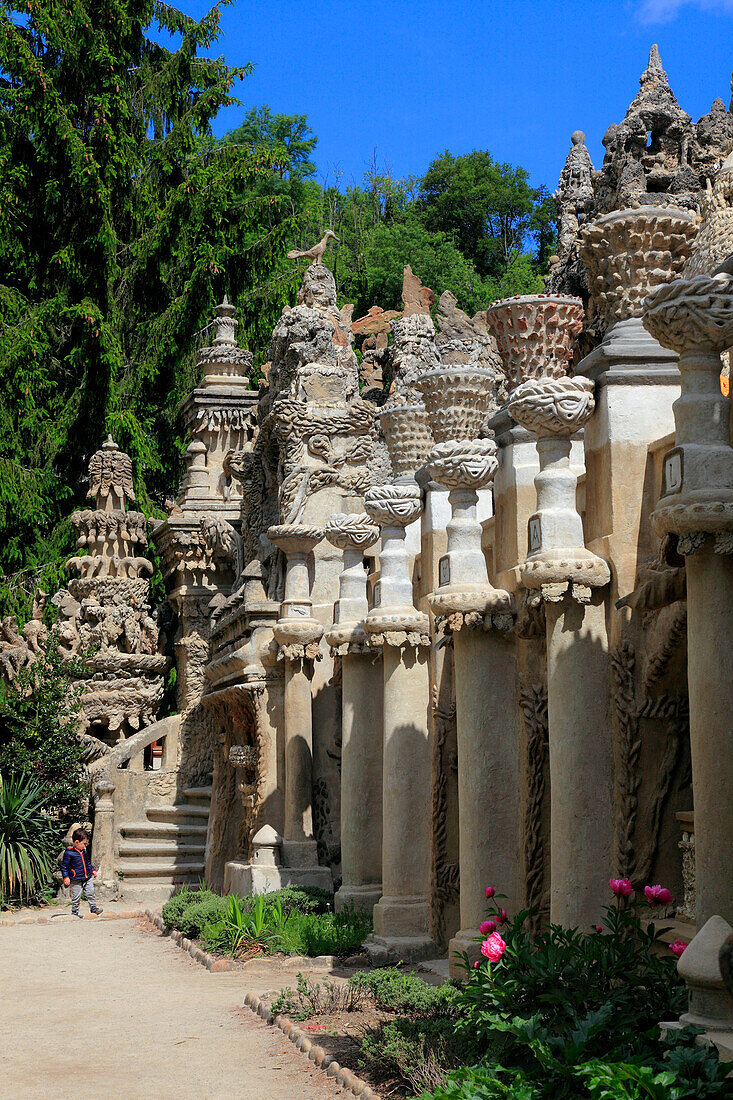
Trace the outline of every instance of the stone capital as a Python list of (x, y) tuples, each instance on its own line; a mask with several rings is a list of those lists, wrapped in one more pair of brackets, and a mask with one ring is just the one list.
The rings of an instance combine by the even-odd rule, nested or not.
[(307, 554), (323, 539), (324, 535), (323, 531), (317, 528), (299, 524), (280, 524), (269, 527), (267, 534), (269, 539), (277, 546), (287, 554), (294, 553)]
[(421, 516), (423, 509), (422, 494), (419, 486), (415, 483), (374, 486), (368, 490), (364, 499), (365, 510), (374, 521), (381, 526), (407, 527)]
[(594, 385), (590, 379), (582, 377), (567, 377), (555, 378), (547, 377), (528, 380), (520, 385), (511, 396), (508, 405), (509, 414), (521, 425), (538, 437), (549, 435), (567, 437), (574, 435), (587, 423), (594, 411)]
[(644, 299), (652, 287), (681, 275), (698, 229), (695, 216), (689, 211), (674, 207), (639, 207), (610, 213), (585, 226), (581, 232), (580, 255), (588, 273), (592, 306), (605, 328), (627, 318), (641, 316), (644, 311)]
[(372, 546), (379, 539), (379, 529), (371, 523), (369, 515), (365, 513), (336, 513), (331, 516), (325, 525), (324, 532), (325, 538), (333, 545), (342, 550), (365, 550)]
[(733, 275), (720, 274), (715, 276), (699, 275), (689, 280), (681, 279), (655, 288), (645, 300), (643, 322), (646, 329), (663, 346), (682, 354), (694, 351), (708, 351), (719, 355), (733, 344)]
[(477, 490), (486, 486), (492, 481), (498, 466), (496, 443), (490, 439), (479, 439), (475, 440), (453, 441), (439, 442), (428, 455), (428, 466), (431, 477), (437, 482), (450, 490)]
[(416, 470), (422, 466), (433, 442), (425, 406), (421, 404), (394, 404), (386, 404), (378, 414), (391, 462), (394, 478), (413, 477)]

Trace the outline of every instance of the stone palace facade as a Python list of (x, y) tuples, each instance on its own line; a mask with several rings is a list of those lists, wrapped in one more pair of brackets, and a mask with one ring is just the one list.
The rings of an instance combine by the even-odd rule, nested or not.
[[(144, 517), (133, 511), (130, 472), (112, 440), (92, 459), (96, 509), (72, 518), (89, 555), (74, 559), (80, 576), (56, 597), (68, 650), (91, 638), (100, 647), (84, 708), (87, 736), (98, 739), (94, 850), (108, 892), (159, 901), (178, 883), (202, 878), (224, 890), (262, 891), (292, 882), (337, 888), (336, 904), (373, 910), (374, 934), (367, 946), (375, 963), (475, 949), (488, 883), (507, 895), (506, 909), (533, 906), (533, 920), (586, 927), (596, 922), (613, 874), (672, 888), (674, 934), (693, 941), (679, 963), (691, 993), (688, 1018), (724, 1034), (733, 1028), (733, 1008), (717, 970), (717, 948), (733, 926), (733, 459), (726, 354), (733, 343), (733, 117), (719, 98), (696, 124), (675, 101), (655, 46), (627, 116), (604, 135), (604, 165), (596, 171), (578, 130), (558, 185), (559, 241), (544, 294), (506, 299), (469, 318), (449, 292), (438, 298), (406, 267), (402, 309), (353, 320), (316, 245), (295, 305), (283, 310), (258, 390), (249, 383), (253, 355), (237, 346), (234, 310), (225, 300), (217, 310), (213, 342), (200, 353), (201, 381), (183, 407), (191, 441), (178, 500), (151, 534), (163, 562), (168, 604), (166, 655), (148, 604)], [(166, 668), (176, 665), (177, 713), (156, 721)]]

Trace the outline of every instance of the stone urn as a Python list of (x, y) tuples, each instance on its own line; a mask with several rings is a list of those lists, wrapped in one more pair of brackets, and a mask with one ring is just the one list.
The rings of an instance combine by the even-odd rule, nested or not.
[(580, 235), (580, 254), (587, 271), (591, 297), (589, 310), (591, 322), (597, 317), (604, 332), (616, 324), (641, 317), (644, 311), (644, 300), (653, 287), (680, 277), (698, 231), (697, 219), (692, 212), (674, 207), (651, 207), (647, 206), (612, 212), (585, 226)]
[(414, 479), (415, 473), (424, 463), (433, 442), (425, 406), (421, 404), (395, 404), (383, 406), (378, 415), (390, 457), (394, 479)]
[(517, 296), (497, 301), (487, 308), (487, 324), (495, 339), (507, 373), (510, 392), (528, 378), (558, 378), (566, 375), (572, 361), (572, 345), (583, 326), (583, 305), (579, 298), (564, 295), (540, 294)]

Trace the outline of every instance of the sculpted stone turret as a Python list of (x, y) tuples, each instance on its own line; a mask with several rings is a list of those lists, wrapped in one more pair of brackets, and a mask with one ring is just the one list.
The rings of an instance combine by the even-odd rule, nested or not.
[[(559, 240), (546, 283), (547, 291), (577, 295), (586, 300), (589, 285), (580, 257), (580, 238), (585, 224), (627, 208), (675, 206), (695, 213), (705, 208), (710, 181), (733, 146), (733, 116), (717, 98), (708, 113), (695, 124), (678, 103), (670, 87), (657, 47), (652, 45), (647, 66), (640, 78), (640, 88), (621, 122), (610, 126), (603, 138), (605, 153), (602, 169), (594, 171), (581, 130), (572, 135), (573, 146), (561, 174), (555, 197), (558, 206)], [(592, 345), (601, 336), (590, 314), (587, 344)]]
[(147, 545), (147, 519), (143, 513), (128, 510), (127, 505), (135, 501), (131, 460), (110, 437), (89, 461), (89, 496), (97, 507), (72, 513), (71, 522), (77, 534), (77, 547), (87, 553), (71, 558), (66, 567), (76, 575), (51, 601), (59, 608), (59, 635), (61, 652), (70, 655), (82, 652), (94, 673), (82, 682), (83, 726), (105, 742), (114, 734), (119, 740), (153, 721), (162, 698), (166, 658), (158, 653), (158, 628), (149, 605), (149, 578), (153, 570), (151, 562), (136, 551)]

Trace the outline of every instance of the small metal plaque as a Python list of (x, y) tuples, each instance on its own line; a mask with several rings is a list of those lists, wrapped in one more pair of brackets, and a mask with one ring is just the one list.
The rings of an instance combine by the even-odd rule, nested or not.
[(683, 479), (683, 453), (681, 449), (670, 451), (665, 457), (664, 462), (664, 472), (663, 495), (667, 495), (677, 493), (682, 489)]
[(450, 584), (450, 558), (446, 555), (439, 560), (439, 586), (442, 587)]
[(542, 545), (541, 521), (539, 516), (532, 516), (528, 522), (528, 542), (529, 552), (532, 553), (540, 550)]
[(333, 621), (334, 625), (338, 624), (340, 619), (340, 602), (337, 600), (334, 605), (334, 612)]
[(373, 589), (374, 595), (373, 597), (374, 601), (374, 607), (379, 607), (381, 604), (381, 582), (376, 582)]

